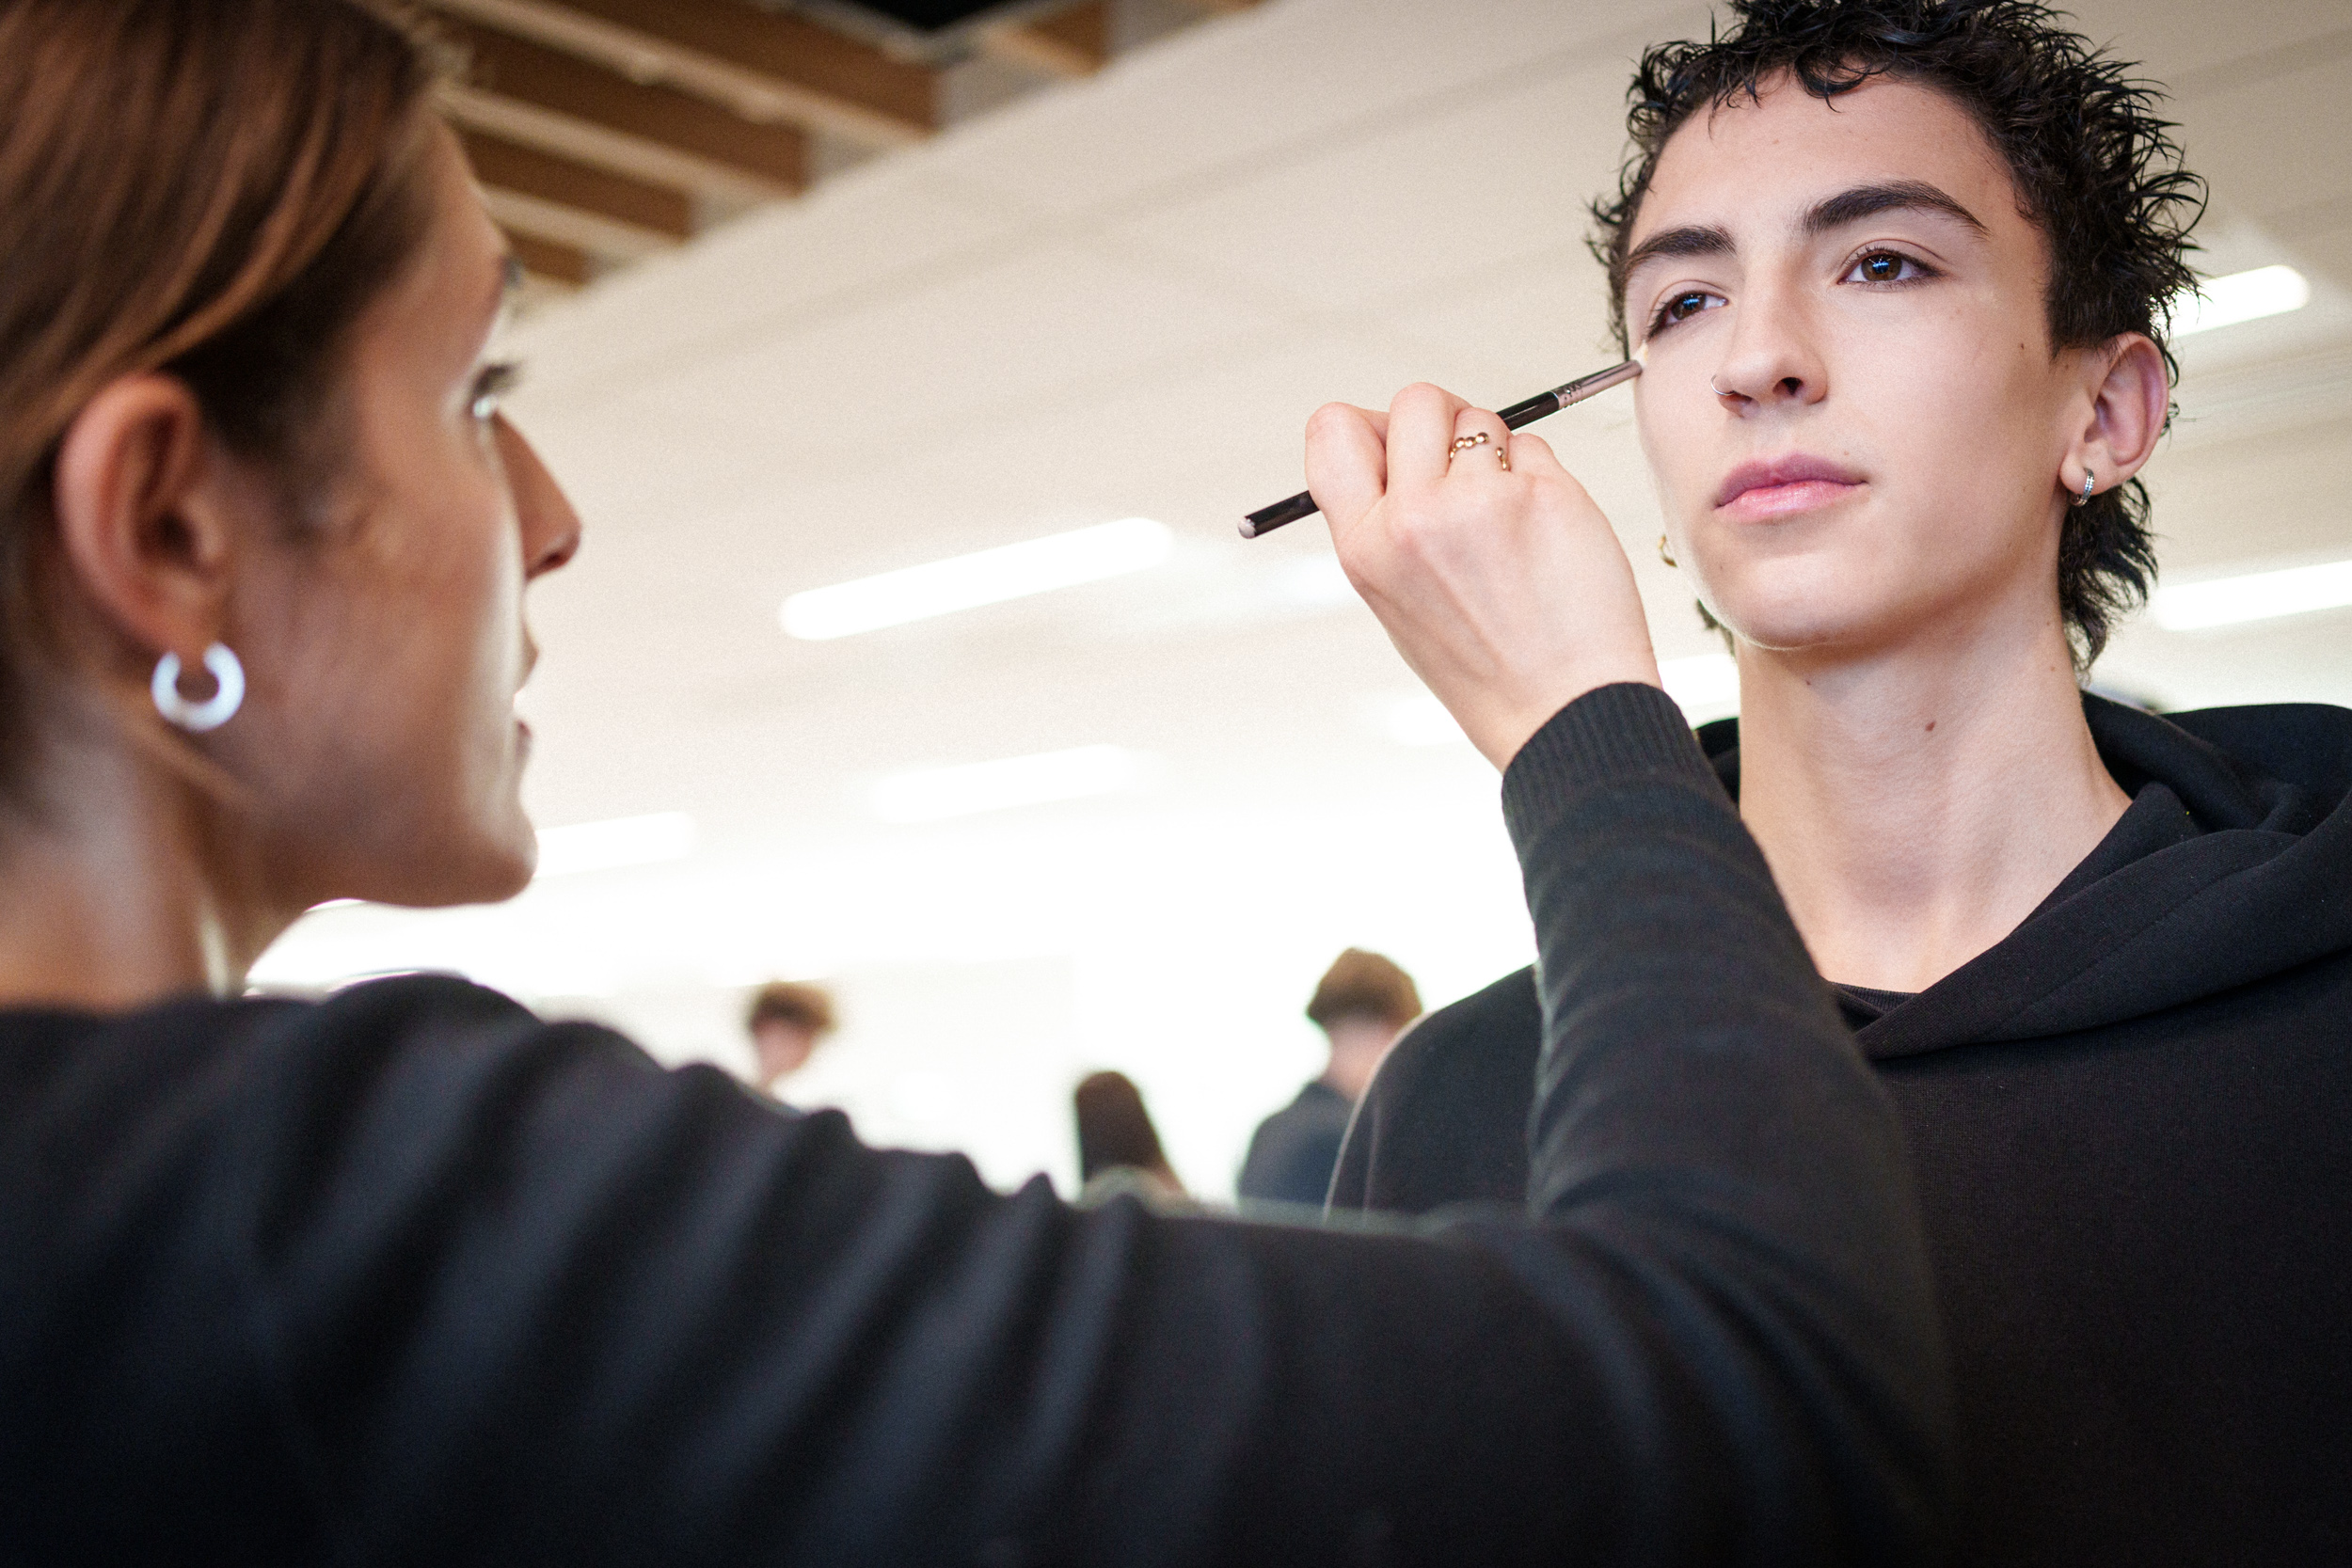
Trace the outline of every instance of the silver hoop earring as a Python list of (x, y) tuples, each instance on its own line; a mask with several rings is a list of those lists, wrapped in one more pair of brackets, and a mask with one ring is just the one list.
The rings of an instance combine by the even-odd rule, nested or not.
[(246, 681), (241, 663), (231, 649), (217, 641), (208, 646), (202, 661), (216, 684), (213, 696), (199, 703), (187, 700), (178, 689), (183, 666), (176, 653), (165, 652), (157, 662), (151, 685), (151, 697), (158, 713), (167, 721), (189, 733), (205, 733), (222, 726), (238, 712), (246, 692)]
[(2072, 505), (2076, 508), (2084, 507), (2091, 497), (2095, 486), (2095, 471), (2086, 467), (2081, 491), (2072, 501)]

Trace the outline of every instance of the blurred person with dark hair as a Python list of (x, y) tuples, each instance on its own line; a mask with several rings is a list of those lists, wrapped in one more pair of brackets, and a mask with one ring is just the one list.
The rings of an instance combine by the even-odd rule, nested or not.
[(1154, 1198), (1183, 1198), (1185, 1190), (1166, 1157), (1157, 1131), (1136, 1085), (1123, 1073), (1106, 1069), (1088, 1075), (1073, 1089), (1073, 1107), (1080, 1163), (1081, 1203), (1096, 1203), (1119, 1191), (1136, 1190)]
[(746, 1015), (746, 1028), (753, 1045), (757, 1086), (767, 1090), (803, 1067), (819, 1042), (838, 1027), (833, 999), (824, 988), (803, 982), (775, 981), (758, 989)]
[(1404, 1029), (1422, 1012), (1421, 1000), (1411, 976), (1386, 957), (1351, 947), (1343, 951), (1323, 976), (1306, 1008), (1306, 1016), (1326, 1033), (1328, 1053), (1324, 1072), (1304, 1085), (1294, 1101), (1261, 1122), (1252, 1138), (1235, 1187), (1243, 1200), (1319, 1206), (1324, 1204), (1351, 1117), (1380, 1064)]

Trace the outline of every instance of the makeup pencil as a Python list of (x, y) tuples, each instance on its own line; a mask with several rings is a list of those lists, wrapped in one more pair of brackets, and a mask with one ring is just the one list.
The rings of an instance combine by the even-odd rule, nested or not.
[[(1570, 382), (1499, 411), (1499, 417), (1506, 429), (1517, 430), (1640, 374), (1644, 367), (1637, 357)], [(1302, 492), (1286, 499), (1248, 515), (1238, 528), (1243, 538), (1254, 538), (1315, 514), (1320, 509), (1308, 492)]]

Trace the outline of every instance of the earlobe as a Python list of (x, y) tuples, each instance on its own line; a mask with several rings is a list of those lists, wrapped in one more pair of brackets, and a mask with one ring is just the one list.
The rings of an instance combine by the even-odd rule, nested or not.
[(68, 577), (95, 616), (146, 656), (171, 650), (193, 662), (216, 638), (231, 544), (227, 509), (209, 494), (207, 439), (201, 409), (185, 385), (164, 374), (141, 374), (112, 383), (83, 407), (60, 442), (52, 501)]

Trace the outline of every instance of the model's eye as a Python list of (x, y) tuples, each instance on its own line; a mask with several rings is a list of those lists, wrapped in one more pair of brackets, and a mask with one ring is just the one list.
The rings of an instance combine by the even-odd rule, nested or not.
[(1910, 281), (1929, 276), (1929, 270), (1911, 257), (1890, 251), (1874, 251), (1862, 256), (1851, 266), (1844, 280), (1869, 283), (1893, 283)]
[(1652, 319), (1649, 331), (1651, 335), (1724, 303), (1721, 296), (1700, 290), (1688, 290), (1670, 295), (1662, 302)]
[(471, 393), (469, 410), (476, 422), (486, 424), (498, 414), (503, 396), (513, 388), (520, 378), (520, 366), (510, 361), (485, 365), (476, 378)]

